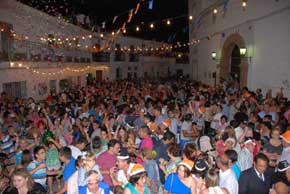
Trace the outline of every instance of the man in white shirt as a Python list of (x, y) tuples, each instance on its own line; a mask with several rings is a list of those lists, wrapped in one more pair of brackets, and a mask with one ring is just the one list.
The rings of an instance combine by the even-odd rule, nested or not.
[(223, 188), (227, 189), (230, 194), (238, 194), (238, 188), (239, 186), (236, 177), (235, 173), (232, 170), (229, 165), (229, 159), (227, 155), (223, 154), (224, 155), (219, 155), (217, 158), (217, 165), (219, 168), (220, 169), (219, 174), (219, 178), (220, 178), (219, 182), (219, 186)]
[(77, 156), (82, 156), (82, 149), (83, 151), (86, 146), (86, 139), (82, 137), (75, 137), (73, 141), (72, 145), (67, 146), (71, 149), (72, 155), (73, 158), (76, 159), (79, 157)]
[(124, 148), (123, 147), (120, 153), (117, 157), (117, 167), (115, 168), (110, 169), (110, 176), (112, 180), (114, 186), (118, 186), (117, 185), (124, 187), (128, 182), (129, 177), (129, 173), (132, 168), (134, 165), (134, 163), (130, 163), (130, 158), (128, 153), (126, 149)]

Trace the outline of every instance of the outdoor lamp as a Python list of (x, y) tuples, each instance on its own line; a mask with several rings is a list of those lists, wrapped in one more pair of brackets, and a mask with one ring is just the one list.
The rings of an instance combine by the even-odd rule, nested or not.
[(245, 47), (241, 47), (240, 50), (240, 54), (243, 58), (246, 54), (247, 50)]
[(212, 52), (211, 55), (212, 59), (215, 60), (216, 60), (217, 55), (216, 52)]

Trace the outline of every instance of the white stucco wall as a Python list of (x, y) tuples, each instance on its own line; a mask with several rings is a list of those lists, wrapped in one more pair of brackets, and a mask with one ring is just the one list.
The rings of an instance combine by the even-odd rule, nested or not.
[[(201, 21), (200, 28), (193, 30), (192, 25), (190, 29), (190, 40), (197, 38), (201, 38), (218, 32), (217, 35), (210, 37), (210, 40), (203, 40), (197, 45), (190, 47), (190, 61), (193, 71), (193, 78), (203, 81), (212, 85), (214, 81), (211, 75), (215, 71), (220, 72), (216, 65), (220, 63), (221, 54), (224, 43), (229, 36), (234, 33), (239, 33), (243, 38), (245, 42), (247, 50), (247, 55), (252, 59), (247, 59), (249, 63), (248, 76), (247, 84), (252, 90), (259, 87), (265, 91), (271, 88), (275, 93), (282, 85), (285, 89), (286, 96), (290, 97), (290, 86), (286, 84), (290, 82), (290, 63), (288, 58), (290, 47), (290, 0), (279, 0), (278, 2), (270, 0), (260, 0), (248, 1), (248, 5), (245, 11), (242, 10), (241, 1), (234, 0), (230, 0), (228, 4), (226, 14), (223, 16), (223, 5), (218, 7), (218, 13), (214, 22), (211, 10)], [(218, 1), (211, 1), (211, 2), (200, 0), (193, 2), (195, 0), (189, 0), (189, 6), (196, 5), (194, 8), (189, 7), (190, 13), (197, 18), (199, 13), (210, 5)], [(217, 52), (217, 61), (211, 59), (211, 52)], [(223, 32), (225, 36), (220, 35)]]

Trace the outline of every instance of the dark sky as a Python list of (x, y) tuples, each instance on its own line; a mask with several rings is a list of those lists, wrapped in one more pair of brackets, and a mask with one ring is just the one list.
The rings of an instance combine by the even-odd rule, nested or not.
[[(186, 16), (188, 12), (187, 5), (187, 0), (154, 0), (153, 8), (151, 11), (148, 7), (148, 0), (143, 1), (137, 15), (133, 17), (131, 23), (127, 25), (127, 33), (128, 35), (146, 39), (155, 40), (174, 43), (178, 41), (183, 42), (188, 41), (188, 34), (187, 21), (188, 17)], [(127, 11), (135, 7), (140, 0), (20, 0), (21, 2), (46, 12), (52, 15), (59, 13), (64, 16), (68, 16), (77, 13), (83, 13), (90, 16), (95, 23), (99, 25), (104, 21), (106, 21), (106, 30), (109, 32), (120, 27), (123, 22), (126, 21), (128, 16)], [(184, 16), (178, 19), (171, 20), (172, 24), (169, 26), (166, 25), (166, 18), (172, 18), (180, 16)], [(156, 26), (154, 30), (150, 29), (149, 25), (151, 21), (154, 21)], [(113, 25), (112, 23), (113, 17), (123, 13)], [(136, 33), (135, 29), (137, 25), (140, 26), (140, 32)]]

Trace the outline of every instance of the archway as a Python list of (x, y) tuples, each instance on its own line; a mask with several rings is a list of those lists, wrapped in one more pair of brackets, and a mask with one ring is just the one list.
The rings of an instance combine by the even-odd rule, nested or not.
[(238, 81), (240, 85), (240, 87), (247, 86), (248, 64), (247, 60), (246, 59), (241, 57), (239, 52), (240, 48), (244, 48), (245, 46), (245, 42), (241, 35), (237, 33), (234, 33), (229, 36), (224, 43), (222, 51), (220, 65), (219, 64), (220, 70), (219, 75), (220, 79), (228, 80), (230, 78), (234, 79)]

